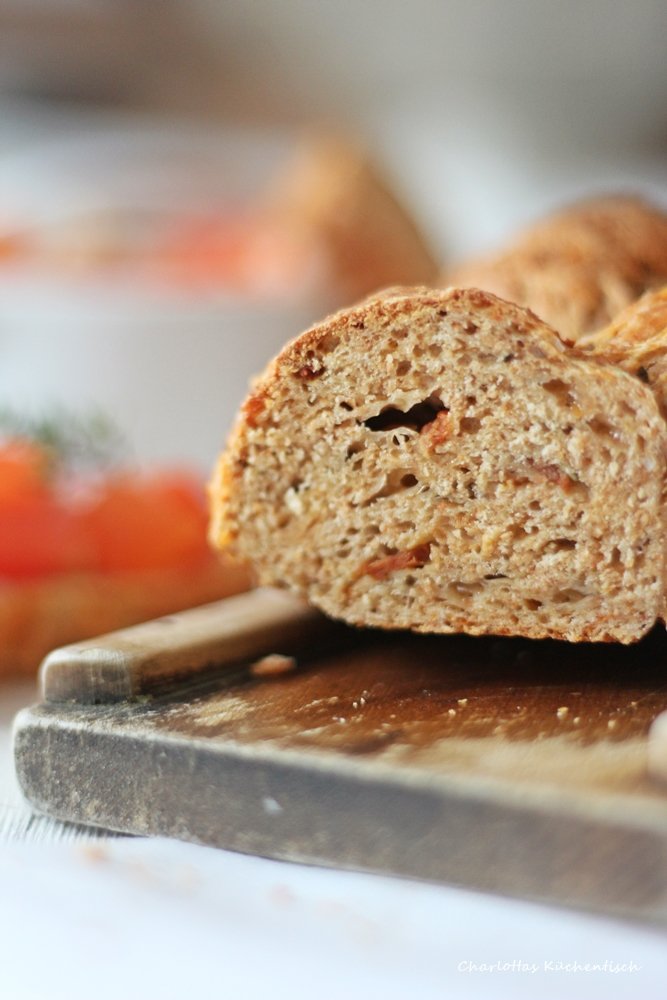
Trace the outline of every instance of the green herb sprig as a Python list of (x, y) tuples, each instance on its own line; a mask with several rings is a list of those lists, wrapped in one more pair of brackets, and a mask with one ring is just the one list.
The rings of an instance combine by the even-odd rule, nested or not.
[(112, 466), (122, 460), (128, 454), (128, 444), (122, 433), (107, 414), (100, 410), (94, 410), (79, 414), (70, 411), (63, 407), (55, 407), (47, 413), (31, 415), (21, 414), (12, 408), (0, 406), (0, 438), (18, 437), (38, 443), (50, 453), (56, 469), (89, 470)]

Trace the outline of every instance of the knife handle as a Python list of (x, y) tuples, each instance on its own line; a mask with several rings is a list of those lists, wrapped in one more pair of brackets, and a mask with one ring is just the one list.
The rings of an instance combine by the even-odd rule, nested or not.
[(271, 653), (289, 654), (312, 646), (346, 629), (290, 594), (267, 588), (259, 588), (245, 593), (54, 650), (43, 661), (39, 674), (43, 699), (48, 702), (72, 701), (87, 704), (116, 702), (154, 693), (181, 682)]

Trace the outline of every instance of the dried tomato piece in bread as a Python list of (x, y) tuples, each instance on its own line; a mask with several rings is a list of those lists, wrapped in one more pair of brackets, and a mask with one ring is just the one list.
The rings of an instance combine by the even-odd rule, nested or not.
[(505, 634), (578, 640), (631, 642), (641, 637), (661, 615), (663, 604), (667, 430), (650, 389), (612, 364), (579, 356), (530, 311), (475, 289), (397, 289), (332, 316), (287, 345), (254, 386), (211, 483), (213, 543), (253, 564), (261, 582), (294, 589), (330, 615), (354, 624), (440, 633)]

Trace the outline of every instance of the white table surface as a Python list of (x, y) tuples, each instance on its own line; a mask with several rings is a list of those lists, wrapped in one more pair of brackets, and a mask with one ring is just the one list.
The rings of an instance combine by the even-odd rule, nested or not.
[[(571, 998), (664, 997), (667, 983), (667, 935), (664, 931), (542, 906), (413, 881), (288, 864), (163, 840), (100, 837), (32, 814), (22, 800), (14, 779), (10, 750), (11, 720), (17, 708), (34, 700), (33, 685), (0, 686), (0, 998), (10, 1000), (98, 1000), (209, 997), (236, 1000), (339, 997), (392, 1000), (456, 997)], [(423, 216), (444, 221), (449, 228), (442, 244), (461, 254), (493, 242), (517, 224), (558, 201), (590, 189), (627, 187), (665, 194), (663, 156), (647, 156), (641, 163), (633, 150), (612, 162), (587, 150), (564, 163), (531, 148), (531, 158), (510, 158), (518, 136), (496, 126), (487, 148), (478, 147), (483, 128), (468, 136), (469, 118), (446, 142), (406, 109), (398, 108), (395, 121), (371, 127), (369, 133), (391, 155), (408, 188), (422, 199)], [(41, 138), (54, 130), (52, 116), (21, 107), (0, 109), (0, 155), (24, 138)]]
[(11, 720), (17, 708), (34, 700), (33, 685), (4, 686), (0, 695), (0, 996), (9, 1000), (115, 1000), (119, 997), (170, 1000), (199, 996), (253, 1000), (341, 997), (392, 1000), (456, 997), (571, 998), (664, 997), (667, 980), (667, 933), (657, 929), (422, 882), (285, 863), (161, 839), (110, 837), (36, 816), (22, 800), (14, 776), (11, 755)]

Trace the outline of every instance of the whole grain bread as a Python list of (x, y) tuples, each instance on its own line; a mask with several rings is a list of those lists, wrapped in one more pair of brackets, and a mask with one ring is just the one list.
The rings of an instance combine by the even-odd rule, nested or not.
[(615, 315), (645, 292), (667, 282), (667, 213), (637, 197), (610, 196), (585, 201), (569, 207), (535, 224), (497, 253), (464, 263), (444, 274), (445, 284), (480, 287), (532, 309), (563, 336), (573, 340), (610, 322)]
[(253, 564), (261, 582), (294, 589), (330, 615), (355, 624), (441, 633), (506, 634), (579, 640), (632, 642), (648, 631), (663, 611), (667, 430), (649, 387), (607, 361), (570, 351), (554, 331), (526, 309), (476, 289), (398, 289), (338, 313), (288, 344), (266, 370), (246, 401), (213, 480), (211, 538), (216, 546)]

